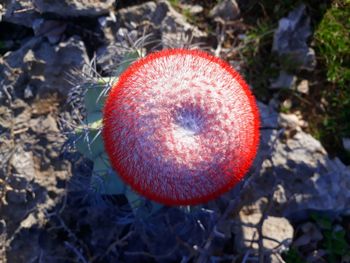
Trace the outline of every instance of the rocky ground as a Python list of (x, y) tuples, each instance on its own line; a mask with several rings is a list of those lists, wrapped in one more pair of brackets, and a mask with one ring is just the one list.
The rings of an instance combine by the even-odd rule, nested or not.
[[(251, 27), (243, 17), (249, 10), (243, 1), (157, 1), (128, 1), (26, 0), (22, 1), (4, 0), (0, 6), (0, 262), (267, 262), (341, 262), (350, 262), (349, 248), (350, 232), (350, 169), (338, 157), (330, 157), (321, 143), (308, 133), (308, 124), (303, 117), (304, 112), (282, 113), (275, 104), (286, 103), (274, 95), (283, 87), (295, 87), (300, 94), (309, 94), (308, 82), (281, 68), (275, 78), (269, 80), (269, 96), (259, 103), (261, 118), (261, 143), (255, 163), (245, 181), (228, 194), (206, 205), (189, 208), (165, 207), (148, 217), (140, 217), (134, 214), (124, 196), (103, 195), (92, 192), (89, 185), (94, 163), (67, 146), (66, 124), (74, 121), (74, 109), (66, 102), (71, 89), (90, 73), (93, 64), (100, 75), (107, 76), (113, 71), (125, 49), (142, 48), (148, 52), (171, 47), (201, 48), (225, 59), (245, 75), (247, 66), (243, 51), (251, 42), (246, 36)], [(316, 55), (309, 41), (312, 31), (308, 6), (298, 5), (281, 18), (273, 33), (272, 52), (285, 61), (293, 59), (293, 65), (306, 74), (316, 69)], [(259, 94), (259, 87), (254, 86), (247, 73), (246, 77), (253, 91)]]

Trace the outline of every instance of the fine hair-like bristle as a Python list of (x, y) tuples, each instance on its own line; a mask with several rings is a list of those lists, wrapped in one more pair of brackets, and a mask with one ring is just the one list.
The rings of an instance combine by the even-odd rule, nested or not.
[(139, 193), (153, 200), (169, 205), (191, 205), (205, 202), (217, 197), (230, 189), (241, 180), (251, 165), (256, 154), (259, 140), (259, 116), (255, 100), (247, 85), (236, 71), (227, 62), (199, 50), (170, 49), (150, 54), (131, 65), (122, 75), (109, 94), (104, 108), (103, 127), (103, 136), (107, 153), (113, 167), (130, 186)]

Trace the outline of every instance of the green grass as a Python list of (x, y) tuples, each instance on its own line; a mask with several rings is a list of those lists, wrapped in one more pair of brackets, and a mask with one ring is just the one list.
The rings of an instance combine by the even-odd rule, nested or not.
[(242, 51), (243, 58), (245, 61), (245, 65), (244, 70), (246, 79), (254, 88), (255, 95), (261, 100), (267, 102), (270, 97), (270, 92), (268, 88), (270, 84), (270, 79), (278, 76), (279, 71), (277, 58), (271, 52), (274, 25), (268, 21), (262, 20), (257, 22), (256, 26), (249, 31), (245, 40), (245, 47)]
[(322, 89), (321, 97), (327, 102), (325, 106), (326, 112), (317, 127), (316, 136), (327, 145), (333, 145), (342, 151), (341, 156), (345, 162), (350, 162), (350, 154), (345, 152), (342, 148), (341, 137), (350, 137), (350, 45), (350, 1), (346, 0), (334, 2), (331, 8), (327, 10), (322, 20), (316, 30), (314, 35), (316, 52), (319, 57), (319, 62), (324, 69), (324, 75), (326, 76), (327, 82)]
[(170, 0), (168, 1), (172, 6), (174, 8), (179, 8), (180, 5), (180, 1), (178, 0)]
[(184, 8), (181, 4), (181, 1), (179, 0), (169, 0), (170, 5), (178, 12), (182, 14), (186, 19), (186, 21), (194, 25), (195, 25), (199, 24), (200, 20), (200, 16), (192, 14), (188, 8)]
[(329, 82), (338, 83), (341, 87), (350, 80), (350, 4), (337, 4), (330, 8), (326, 13), (315, 33), (316, 46), (319, 54), (322, 58), (327, 68), (327, 78)]

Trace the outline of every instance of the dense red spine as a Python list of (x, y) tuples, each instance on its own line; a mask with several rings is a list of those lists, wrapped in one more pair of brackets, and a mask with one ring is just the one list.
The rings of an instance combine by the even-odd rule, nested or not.
[[(229, 190), (241, 180), (253, 162), (259, 143), (259, 115), (255, 100), (247, 85), (237, 72), (226, 62), (202, 51), (196, 50), (172, 49), (153, 53), (135, 62), (123, 73), (109, 94), (104, 109), (103, 126), (103, 135), (106, 151), (113, 167), (127, 184), (139, 193), (155, 201), (169, 205), (193, 205), (211, 200)], [(230, 125), (237, 120), (238, 127)], [(213, 145), (218, 145), (217, 151)], [(220, 139), (224, 146), (220, 146)]]

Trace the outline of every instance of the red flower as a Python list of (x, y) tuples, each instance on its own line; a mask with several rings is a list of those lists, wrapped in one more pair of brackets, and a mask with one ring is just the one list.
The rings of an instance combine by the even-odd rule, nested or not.
[(153, 200), (169, 205), (191, 205), (206, 202), (229, 190), (240, 181), (251, 165), (256, 154), (259, 140), (259, 115), (255, 100), (247, 85), (236, 71), (228, 64), (220, 59), (201, 51), (178, 49), (172, 49), (153, 53), (131, 65), (122, 75), (109, 94), (104, 108), (103, 135), (106, 149), (113, 167), (125, 181), (137, 192)]

